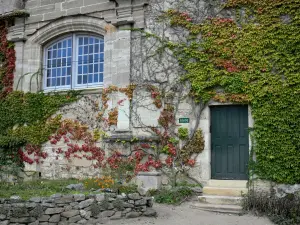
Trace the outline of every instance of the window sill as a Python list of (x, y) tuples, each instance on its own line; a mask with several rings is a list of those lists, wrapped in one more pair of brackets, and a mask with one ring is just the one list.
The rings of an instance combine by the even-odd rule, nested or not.
[(52, 89), (40, 90), (43, 91), (45, 93), (66, 93), (70, 91), (80, 91), (81, 94), (98, 94), (102, 93), (103, 87), (104, 86), (97, 86), (99, 87), (82, 88), (66, 89)]

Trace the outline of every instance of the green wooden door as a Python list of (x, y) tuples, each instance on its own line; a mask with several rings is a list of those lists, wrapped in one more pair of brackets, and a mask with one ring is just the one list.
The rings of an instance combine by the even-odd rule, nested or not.
[(211, 144), (212, 150), (211, 159), (212, 179), (220, 179), (243, 180), (248, 179), (247, 169), (249, 157), (249, 147), (248, 124), (248, 106), (213, 106), (211, 109)]

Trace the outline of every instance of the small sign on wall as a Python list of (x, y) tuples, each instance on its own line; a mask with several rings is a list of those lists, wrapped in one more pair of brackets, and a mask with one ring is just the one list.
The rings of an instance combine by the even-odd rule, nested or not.
[(188, 118), (179, 118), (179, 123), (189, 123), (190, 121), (190, 119)]

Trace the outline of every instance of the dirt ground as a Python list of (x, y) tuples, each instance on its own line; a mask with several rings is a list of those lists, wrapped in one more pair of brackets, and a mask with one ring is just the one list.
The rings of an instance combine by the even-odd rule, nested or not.
[(108, 221), (107, 224), (114, 225), (148, 225), (152, 224), (159, 225), (274, 225), (267, 218), (252, 216), (254, 215), (245, 215), (241, 216), (235, 215), (224, 214), (208, 212), (197, 209), (190, 208), (190, 204), (188, 203), (179, 206), (157, 205), (157, 204), (152, 207), (159, 213), (157, 218), (149, 218), (145, 217), (133, 219), (120, 220), (114, 221)]

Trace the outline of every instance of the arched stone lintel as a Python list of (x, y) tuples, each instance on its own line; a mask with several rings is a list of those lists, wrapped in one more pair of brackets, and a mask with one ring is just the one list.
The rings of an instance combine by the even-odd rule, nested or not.
[(75, 32), (88, 32), (102, 35), (103, 37), (106, 33), (106, 29), (107, 23), (103, 20), (96, 18), (84, 16), (80, 16), (76, 17), (71, 17), (59, 19), (42, 27), (35, 32), (31, 37), (27, 40), (32, 43), (35, 43), (42, 46), (49, 41), (55, 38), (68, 33)]

